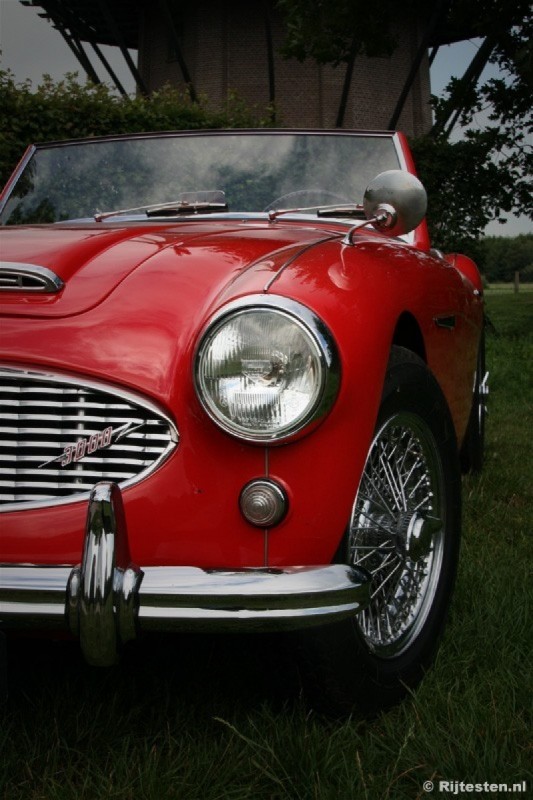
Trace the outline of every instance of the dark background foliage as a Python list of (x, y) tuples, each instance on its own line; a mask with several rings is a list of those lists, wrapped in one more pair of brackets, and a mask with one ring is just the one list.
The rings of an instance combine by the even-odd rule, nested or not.
[(533, 282), (533, 234), (523, 234), (516, 237), (500, 237), (494, 236), (486, 237), (479, 242), (477, 246), (476, 259), (479, 266), (488, 283), (503, 283), (513, 281), (515, 272), (519, 272), (520, 282)]

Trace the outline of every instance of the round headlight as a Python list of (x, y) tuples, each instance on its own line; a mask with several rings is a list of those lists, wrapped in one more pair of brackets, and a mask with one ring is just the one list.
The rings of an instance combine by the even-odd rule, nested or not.
[(338, 380), (338, 372), (333, 369), (333, 343), (323, 324), (307, 310), (297, 304), (285, 301), (291, 310), (275, 307), (244, 307), (228, 313), (213, 323), (201, 340), (196, 360), (196, 384), (199, 397), (210, 416), (227, 431), (247, 440), (260, 442), (285, 438), (300, 430), (328, 409), (337, 391), (329, 391), (334, 375)]

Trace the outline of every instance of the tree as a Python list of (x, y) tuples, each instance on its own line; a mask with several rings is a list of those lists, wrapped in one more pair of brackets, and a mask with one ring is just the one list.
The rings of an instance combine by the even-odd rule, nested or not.
[[(462, 78), (453, 78), (442, 99), (434, 99), (435, 123), (428, 137), (413, 144), (422, 174), (432, 198), (429, 221), (436, 241), (443, 248), (451, 247), (458, 231), (462, 231), (462, 246), (467, 247), (480, 236), (489, 220), (502, 220), (503, 213), (526, 213), (533, 219), (532, 187), (533, 165), (533, 119), (532, 108), (533, 86), (533, 17), (529, 0), (456, 0), (451, 7), (448, 23), (458, 29), (464, 28), (469, 19), (480, 20), (472, 25), (473, 34), (484, 35), (480, 47)], [(488, 62), (499, 66), (501, 77), (479, 83), (479, 77)], [(450, 136), (457, 124), (463, 128), (463, 137), (458, 141), (451, 143)], [(487, 121), (482, 128), (474, 126), (474, 115), (483, 111)]]
[[(435, 119), (432, 132), (412, 143), (420, 175), (431, 197), (428, 218), (434, 244), (444, 249), (457, 248), (472, 249), (489, 221), (502, 218), (505, 213), (527, 213), (532, 219), (533, 131), (532, 99), (533, 93), (533, 18), (529, 0), (443, 0), (434, 3), (430, 13), (427, 2), (403, 0), (402, 15), (421, 15), (426, 20), (428, 39), (437, 31), (451, 39), (479, 37), (482, 43), (463, 77), (452, 79), (442, 98), (433, 98)], [(348, 64), (347, 76), (357, 54), (380, 56), (390, 54), (397, 44), (386, 23), (397, 14), (398, 4), (392, 0), (381, 0), (378, 14), (361, 0), (276, 0), (284, 16), (286, 27), (285, 55), (301, 59), (312, 57), (320, 63)], [(484, 68), (489, 62), (498, 66), (502, 77), (479, 83)], [(483, 110), (487, 121), (480, 129), (474, 123), (474, 115)], [(462, 137), (456, 142), (449, 138), (458, 125), (462, 127)]]
[[(276, 4), (282, 15), (285, 27), (285, 38), (282, 51), (285, 56), (296, 58), (301, 61), (307, 58), (313, 58), (319, 63), (337, 65), (348, 62), (357, 54), (373, 57), (390, 55), (399, 44), (390, 29), (389, 22), (397, 16), (398, 6), (397, 0), (381, 0), (378, 13), (364, 0), (277, 0)], [(426, 17), (427, 0), (402, 0), (402, 14), (423, 13)]]
[(483, 274), (489, 283), (496, 282), (513, 282), (515, 272), (519, 272), (521, 282), (533, 282), (533, 234), (523, 234), (516, 237), (507, 237), (497, 236), (485, 237), (479, 245), (478, 264)]

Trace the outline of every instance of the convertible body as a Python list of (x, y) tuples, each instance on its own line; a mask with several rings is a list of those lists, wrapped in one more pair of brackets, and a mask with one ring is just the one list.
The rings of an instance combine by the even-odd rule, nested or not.
[[(483, 324), (482, 285), (475, 265), (466, 257), (432, 251), (424, 221), (396, 235), (368, 224), (353, 195), (340, 205), (348, 190), (333, 181), (323, 199), (315, 196), (318, 178), (303, 188), (295, 177), (278, 205), (272, 188), (253, 206), (235, 207), (225, 181), (230, 167), (239, 166), (239, 184), (267, 184), (265, 147), (311, 140), (318, 153), (364, 141), (390, 148), (383, 168), (415, 174), (406, 141), (400, 134), (345, 134), (272, 131), (121, 137), (30, 148), (3, 195), (0, 278), (2, 426), (0, 624), (6, 628), (66, 629), (79, 637), (88, 660), (97, 664), (113, 663), (122, 642), (145, 630), (289, 629), (354, 618), (374, 597), (373, 571), (363, 559), (340, 556), (376, 432), (392, 350), (411, 352), (438, 384), (452, 425), (448, 435), (457, 454), (466, 438), (474, 401)], [(190, 155), (176, 169), (189, 177), (154, 198), (159, 207), (138, 207), (154, 199), (142, 170), (133, 198), (116, 192), (117, 176), (104, 183), (105, 165), (85, 159), (91, 187), (79, 175), (85, 153), (133, 143), (157, 156), (157, 143), (172, 144), (177, 155), (194, 141), (235, 157), (220, 168), (214, 183), (192, 185)], [(411, 531), (427, 522), (393, 476), (390, 483), (404, 500), (393, 527), (409, 554)], [(98, 175), (100, 196), (64, 212), (53, 197), (90, 195)], [(339, 157), (343, 173), (360, 169), (345, 148)], [(126, 185), (138, 162), (113, 167)], [(243, 176), (247, 154), (256, 152), (255, 175)], [(367, 515), (378, 532), (385, 525), (367, 506)], [(67, 163), (76, 171), (70, 186), (62, 175)], [(46, 158), (67, 154), (62, 164), (46, 165)], [(45, 176), (54, 189), (48, 196), (40, 188)], [(246, 352), (241, 351), (247, 336), (255, 339)], [(286, 156), (271, 156), (278, 169)]]

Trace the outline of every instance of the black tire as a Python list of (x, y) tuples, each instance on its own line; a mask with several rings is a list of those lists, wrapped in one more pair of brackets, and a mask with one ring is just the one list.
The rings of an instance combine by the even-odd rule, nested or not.
[(408, 688), (416, 686), (431, 663), (444, 627), (456, 574), (460, 538), (461, 506), (460, 472), (454, 428), (445, 400), (435, 379), (422, 361), (408, 350), (394, 347), (390, 359), (375, 434), (356, 496), (344, 543), (345, 561), (367, 567), (373, 574), (373, 599), (369, 608), (350, 620), (302, 632), (299, 636), (303, 682), (316, 710), (342, 717), (356, 709), (373, 713), (400, 700)]
[(467, 427), (460, 454), (461, 468), (464, 473), (477, 473), (481, 472), (484, 462), (485, 438), (486, 400), (488, 392), (486, 380), (485, 337), (483, 332), (480, 342), (477, 361), (473, 395), (472, 406)]

